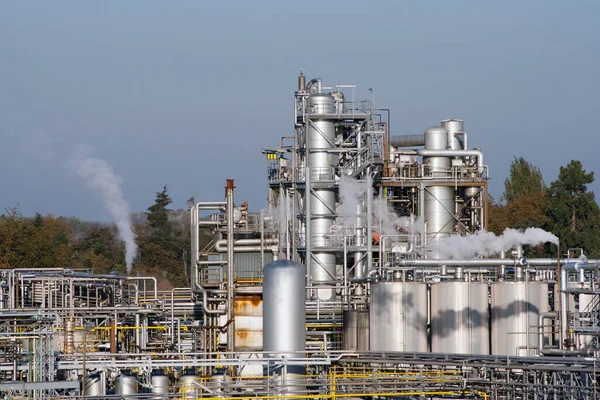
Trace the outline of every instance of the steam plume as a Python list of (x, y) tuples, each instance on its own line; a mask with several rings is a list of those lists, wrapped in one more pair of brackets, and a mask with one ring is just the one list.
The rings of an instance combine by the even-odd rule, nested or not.
[(467, 259), (474, 258), (480, 255), (493, 255), (513, 248), (518, 245), (536, 245), (548, 242), (558, 245), (558, 238), (554, 235), (539, 228), (528, 228), (523, 231), (507, 228), (502, 235), (497, 236), (493, 233), (482, 230), (471, 236), (453, 236), (439, 240), (430, 244), (429, 248), (439, 252), (439, 257), (443, 259)]
[(137, 251), (137, 246), (135, 242), (135, 235), (132, 229), (131, 220), (131, 211), (128, 203), (123, 196), (122, 189), (123, 179), (119, 176), (115, 174), (111, 166), (104, 160), (87, 156), (87, 155), (81, 152), (71, 159), (71, 164), (78, 175), (87, 181), (88, 186), (95, 191), (98, 196), (102, 199), (113, 220), (117, 225), (119, 236), (125, 243), (127, 273), (131, 272), (133, 259), (135, 258)]

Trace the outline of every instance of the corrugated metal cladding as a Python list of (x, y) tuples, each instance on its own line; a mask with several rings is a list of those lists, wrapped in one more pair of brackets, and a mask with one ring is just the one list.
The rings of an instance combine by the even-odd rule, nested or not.
[[(262, 277), (263, 262), (261, 262), (261, 256), (260, 252), (254, 252), (250, 253), (242, 252), (234, 254), (234, 261), (236, 274), (236, 278), (241, 279), (258, 278)], [(264, 252), (264, 264), (267, 264), (274, 260), (272, 252)]]
[[(263, 265), (260, 252), (241, 252), (234, 254), (234, 260), (236, 275), (235, 274), (236, 279), (252, 279), (261, 278)], [(207, 283), (212, 284), (219, 284), (220, 264), (211, 265), (209, 264), (207, 268)], [(272, 252), (263, 252), (264, 264), (267, 264), (273, 261), (273, 256)], [(226, 254), (220, 254), (218, 255), (211, 255), (207, 258), (210, 260), (226, 260)]]

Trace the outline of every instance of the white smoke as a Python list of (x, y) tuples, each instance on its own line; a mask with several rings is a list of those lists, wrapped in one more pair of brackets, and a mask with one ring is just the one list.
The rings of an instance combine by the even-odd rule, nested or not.
[[(414, 234), (419, 233), (423, 231), (423, 223), (421, 218), (402, 217), (398, 216), (389, 203), (381, 197), (372, 200), (373, 231), (379, 232), (383, 235)], [(339, 192), (341, 207), (342, 224), (346, 227), (352, 227), (357, 225), (357, 204), (362, 203), (364, 213), (366, 213), (367, 203), (366, 205), (367, 191), (370, 181), (359, 181), (347, 178), (341, 178), (339, 185)], [(366, 227), (366, 221), (364, 223)]]
[(111, 166), (104, 160), (96, 158), (90, 157), (83, 152), (80, 152), (71, 159), (71, 165), (79, 176), (86, 180), (89, 187), (95, 191), (98, 196), (102, 199), (113, 220), (117, 226), (120, 238), (125, 242), (127, 273), (131, 273), (132, 263), (137, 253), (137, 246), (135, 242), (135, 235), (132, 228), (131, 219), (131, 211), (128, 202), (124, 199), (122, 191), (123, 179), (119, 176), (115, 174)]
[(507, 228), (502, 235), (497, 236), (493, 233), (482, 230), (473, 235), (467, 236), (453, 236), (441, 239), (432, 243), (428, 247), (432, 250), (437, 251), (440, 259), (470, 259), (482, 256), (495, 255), (519, 245), (536, 245), (548, 242), (558, 245), (558, 238), (554, 235), (539, 228), (528, 228), (523, 231)]

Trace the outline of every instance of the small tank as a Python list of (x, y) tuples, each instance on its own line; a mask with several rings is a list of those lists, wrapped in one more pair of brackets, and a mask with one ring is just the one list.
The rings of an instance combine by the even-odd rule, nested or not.
[(151, 387), (151, 393), (156, 394), (162, 394), (166, 396), (153, 396), (152, 399), (166, 399), (169, 392), (169, 377), (164, 374), (162, 370), (155, 370), (152, 374), (150, 381)]
[[(131, 375), (127, 373), (123, 373), (117, 377), (115, 381), (115, 394), (122, 395), (122, 398), (127, 399), (133, 399), (138, 396), (135, 396), (138, 392), (138, 382), (136, 377)], [(127, 396), (132, 394), (133, 396)]]
[(218, 372), (213, 374), (209, 379), (208, 386), (213, 390), (218, 393), (223, 393), (231, 381), (230, 377), (222, 372)]
[(198, 384), (200, 381), (200, 377), (196, 374), (191, 372), (187, 372), (179, 377), (179, 390), (182, 399), (187, 399), (191, 400), (193, 399), (197, 399), (201, 389)]
[(86, 376), (85, 382), (83, 382), (84, 390), (86, 396), (104, 396), (105, 394), (104, 386), (102, 378), (102, 374), (98, 372), (90, 374)]

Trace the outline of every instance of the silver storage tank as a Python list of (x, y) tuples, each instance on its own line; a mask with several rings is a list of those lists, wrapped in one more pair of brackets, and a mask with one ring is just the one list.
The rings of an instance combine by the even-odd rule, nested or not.
[[(424, 212), (423, 214), (427, 229), (426, 233), (429, 242), (436, 241), (449, 236), (453, 233), (454, 219), (453, 214), (455, 209), (454, 188), (447, 186), (428, 186), (424, 192)], [(446, 129), (438, 126), (434, 126), (425, 130), (425, 150), (446, 150), (448, 147), (448, 133)], [(433, 177), (448, 177), (450, 173), (451, 157), (423, 157), (423, 163), (426, 168), (426, 174)], [(433, 253), (431, 256), (436, 259), (437, 254)]]
[(480, 282), (440, 282), (431, 285), (431, 338), (432, 352), (441, 353), (480, 354), (489, 354), (489, 346), (490, 336), (488, 313), (489, 302), (488, 297), (488, 284)]
[(101, 372), (95, 372), (97, 373), (87, 374), (84, 384), (84, 391), (86, 395), (91, 397), (94, 396), (105, 396), (105, 388)]
[(307, 126), (308, 148), (308, 168), (310, 175), (311, 185), (316, 185), (310, 193), (310, 222), (311, 236), (306, 239), (311, 241), (311, 250), (315, 259), (311, 264), (311, 277), (315, 286), (322, 286), (317, 290), (318, 297), (322, 300), (331, 300), (335, 295), (335, 291), (332, 285), (327, 283), (332, 281), (336, 274), (336, 262), (335, 255), (324, 251), (320, 252), (318, 248), (328, 246), (326, 237), (335, 221), (335, 217), (331, 210), (335, 210), (336, 200), (336, 191), (328, 182), (333, 183), (339, 159), (338, 154), (329, 152), (335, 145), (335, 121), (317, 115), (322, 114), (334, 114), (336, 101), (334, 97), (328, 94), (314, 93), (309, 96), (307, 100), (308, 113), (311, 120)]
[(193, 373), (186, 373), (180, 376), (178, 381), (179, 385), (179, 392), (181, 395), (181, 399), (189, 400), (193, 400), (197, 399), (201, 389), (199, 385), (200, 381), (200, 377)]
[(402, 282), (379, 282), (371, 285), (370, 325), (370, 351), (397, 351), (428, 352), (427, 335), (427, 287), (425, 283)]
[(301, 353), (305, 351), (306, 340), (305, 325), (305, 267), (301, 264), (287, 260), (277, 260), (264, 266), (263, 291), (263, 344), (265, 352), (281, 353), (290, 357), (302, 357)]
[(455, 134), (463, 131), (463, 121), (456, 119), (449, 119), (441, 121), (441, 126), (447, 130), (448, 134), (448, 140), (449, 148), (453, 150), (462, 150), (463, 148)]
[(345, 310), (343, 316), (343, 350), (362, 351), (369, 351), (369, 311)]
[(123, 373), (117, 377), (115, 381), (115, 394), (120, 395), (125, 399), (133, 399), (137, 398), (136, 394), (138, 393), (138, 382), (136, 377), (131, 375)]
[[(169, 377), (164, 374), (162, 370), (157, 370), (152, 373), (151, 379), (150, 384), (151, 382), (151, 393), (160, 395), (158, 396), (154, 396), (151, 398), (157, 400), (162, 399), (167, 399), (169, 391)], [(163, 394), (165, 396), (159, 396)]]
[[(306, 339), (305, 317), (305, 302), (306, 298), (305, 283), (305, 267), (301, 264), (287, 260), (277, 260), (264, 266), (263, 291), (263, 340), (264, 351), (275, 356), (282, 356), (290, 358), (305, 358)], [(306, 390), (305, 367), (301, 365), (288, 365), (286, 374), (280, 374), (277, 379), (286, 381), (293, 380), (295, 384), (286, 386), (287, 390), (286, 395), (301, 394)]]
[[(500, 282), (491, 284), (492, 354), (497, 355), (524, 356), (532, 356), (537, 354), (538, 340), (538, 318), (540, 313), (549, 311), (548, 288), (548, 283), (524, 281), (520, 282)], [(549, 335), (544, 340), (544, 345), (549, 343)]]

